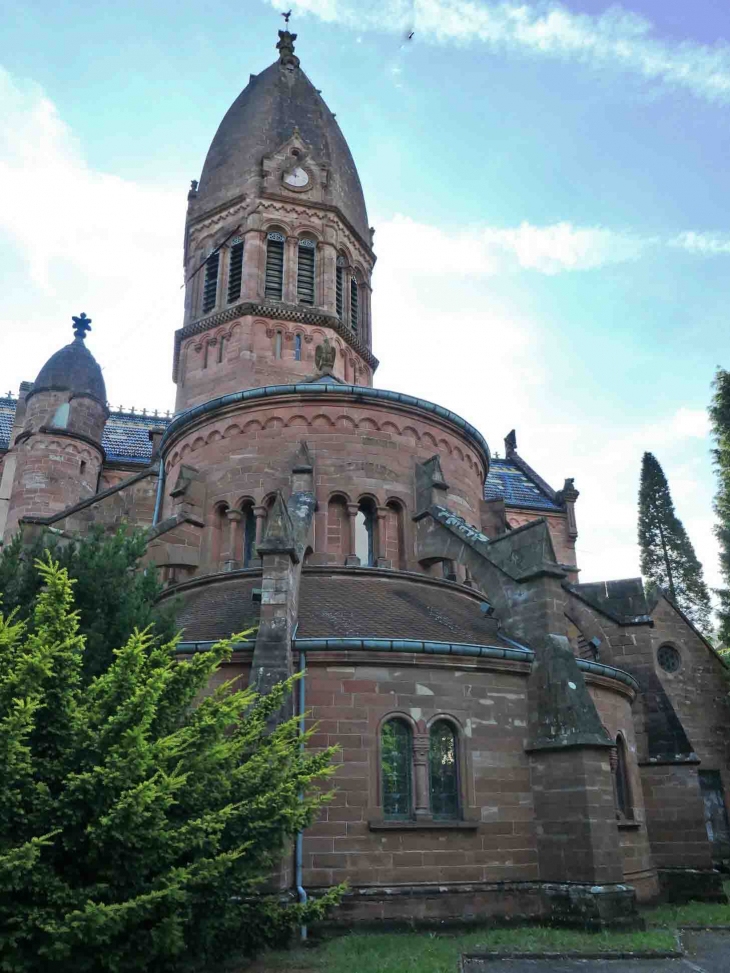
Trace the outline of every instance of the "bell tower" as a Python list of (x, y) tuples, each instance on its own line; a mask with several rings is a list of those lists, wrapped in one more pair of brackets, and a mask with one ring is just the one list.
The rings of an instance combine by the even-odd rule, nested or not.
[(185, 232), (185, 313), (183, 327), (176, 333), (173, 376), (178, 388), (176, 409), (181, 411), (224, 394), (257, 387), (314, 381), (319, 375), (315, 354), (326, 338), (335, 355), (328, 380), (345, 384), (371, 386), (377, 360), (372, 353), (371, 310), (371, 276), (375, 258), (363, 193), (356, 167), (337, 121), (300, 66), (294, 43), (297, 35), (287, 29), (279, 31), (278, 60), (250, 80), (224, 117), (212, 142), (199, 181), (191, 182)]

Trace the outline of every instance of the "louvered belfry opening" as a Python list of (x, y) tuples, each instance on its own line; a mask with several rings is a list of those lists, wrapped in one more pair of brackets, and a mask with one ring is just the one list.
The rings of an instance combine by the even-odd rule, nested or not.
[(219, 251), (210, 254), (206, 261), (202, 308), (204, 314), (215, 308), (217, 296), (217, 290), (220, 256)]
[(342, 320), (344, 313), (344, 272), (346, 264), (345, 258), (341, 255), (337, 257), (336, 270), (336, 312), (339, 319)]
[(285, 238), (282, 233), (270, 232), (267, 237), (265, 289), (265, 297), (281, 301), (283, 293), (284, 247)]
[(243, 255), (243, 242), (239, 237), (235, 237), (231, 242), (230, 251), (227, 300), (229, 304), (235, 302), (240, 298), (242, 285)]
[(308, 239), (300, 239), (298, 247), (297, 286), (297, 295), (300, 304), (315, 305), (315, 263), (316, 245), (315, 241)]
[(358, 283), (354, 275), (351, 279), (350, 298), (350, 322), (352, 330), (356, 332), (358, 331), (359, 321), (359, 290)]

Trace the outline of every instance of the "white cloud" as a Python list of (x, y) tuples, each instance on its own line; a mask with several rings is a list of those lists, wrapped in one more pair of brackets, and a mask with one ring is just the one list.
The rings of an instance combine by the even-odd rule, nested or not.
[(359, 29), (400, 31), (407, 27), (415, 28), (417, 39), (439, 43), (483, 43), (491, 48), (575, 61), (599, 68), (614, 67), (630, 71), (650, 81), (685, 90), (708, 101), (727, 102), (730, 98), (730, 46), (722, 40), (711, 46), (692, 41), (676, 42), (665, 40), (655, 35), (653, 24), (645, 18), (616, 6), (597, 16), (573, 12), (562, 3), (478, 2), (471, 0), (376, 0), (365, 7), (360, 0), (268, 0), (275, 9), (282, 10), (291, 5), (297, 14), (310, 13), (327, 22), (335, 22)]
[(602, 227), (577, 227), (566, 221), (546, 226), (537, 226), (524, 222), (516, 228), (477, 227), (451, 232), (435, 226), (418, 223), (403, 215), (397, 215), (392, 219), (378, 226), (377, 241), (380, 261), (413, 273), (447, 272), (460, 274), (492, 275), (521, 270), (531, 270), (550, 275), (562, 272), (591, 270), (608, 264), (636, 259), (651, 241), (626, 232), (610, 230)]
[(674, 247), (682, 249), (688, 252), (700, 255), (723, 255), (730, 254), (730, 234), (716, 234), (688, 231), (679, 234), (668, 241), (668, 245)]
[(0, 250), (21, 257), (28, 279), (15, 299), (8, 293), (4, 302), (5, 334), (15, 333), (23, 340), (1, 361), (3, 387), (17, 388), (20, 379), (32, 380), (47, 356), (71, 338), (71, 315), (84, 310), (95, 320), (88, 344), (104, 369), (108, 394), (126, 405), (165, 406), (172, 404), (172, 385), (159, 387), (160, 364), (170, 359), (173, 329), (180, 326), (182, 304), (177, 289), (182, 281), (181, 252), (184, 188), (173, 191), (146, 186), (92, 169), (86, 162), (80, 145), (42, 90), (33, 84), (20, 84), (0, 67), (0, 183), (5, 189), (0, 214)]

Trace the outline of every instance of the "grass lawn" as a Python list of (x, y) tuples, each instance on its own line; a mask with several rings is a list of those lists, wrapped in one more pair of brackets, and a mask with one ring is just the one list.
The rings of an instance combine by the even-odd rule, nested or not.
[[(643, 914), (648, 927), (666, 927), (675, 928), (682, 925), (730, 925), (730, 904), (721, 904), (697, 902), (692, 902), (682, 905), (662, 905), (648, 910)], [(725, 881), (723, 885), (726, 894), (730, 901), (730, 881)]]
[[(510, 928), (484, 929), (454, 934), (421, 932), (399, 933), (351, 933), (310, 946), (268, 953), (249, 967), (240, 968), (240, 973), (297, 973), (456, 973), (458, 956), (464, 952), (499, 949), (523, 952), (576, 951), (590, 952), (605, 951), (672, 950), (676, 948), (675, 930), (682, 925), (730, 925), (730, 906), (694, 902), (679, 906), (660, 906), (643, 911), (648, 929), (640, 932), (593, 933), (538, 926), (521, 926)], [(724, 888), (730, 899), (730, 880)]]
[(674, 932), (668, 929), (658, 929), (629, 933), (591, 933), (534, 926), (526, 927), (482, 930), (453, 935), (425, 932), (403, 933), (355, 933), (336, 938), (317, 946), (267, 954), (249, 969), (248, 973), (362, 973), (455, 973), (460, 953), (490, 949), (506, 949), (525, 952), (576, 950), (591, 952), (599, 951), (672, 950), (676, 948)]

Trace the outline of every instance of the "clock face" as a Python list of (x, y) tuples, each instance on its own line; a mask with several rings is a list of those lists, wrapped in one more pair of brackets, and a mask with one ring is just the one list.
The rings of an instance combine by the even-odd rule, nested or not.
[(294, 188), (302, 188), (306, 187), (309, 181), (309, 177), (306, 171), (302, 167), (297, 167), (285, 173), (283, 180), (285, 184)]

